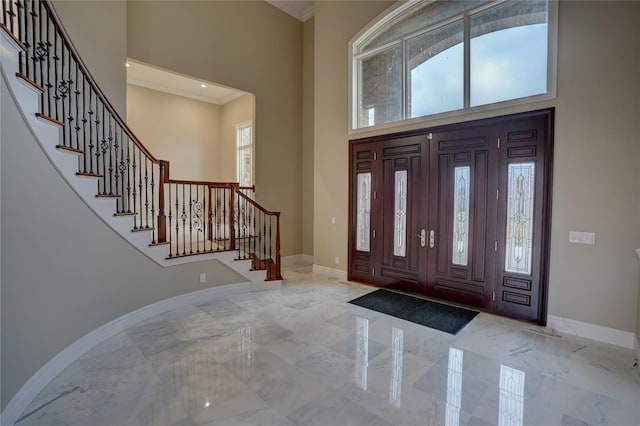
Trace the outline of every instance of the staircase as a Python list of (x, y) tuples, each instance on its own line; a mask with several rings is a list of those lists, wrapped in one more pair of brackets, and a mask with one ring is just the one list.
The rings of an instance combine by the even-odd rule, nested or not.
[(233, 182), (188, 181), (171, 179), (169, 162), (155, 157), (130, 130), (98, 86), (71, 41), (50, 0), (2, 0), (1, 41), (2, 71), (10, 90), (26, 121), (54, 166), (74, 190), (95, 213), (117, 233), (152, 260), (163, 266), (210, 259), (219, 259), (255, 282), (259, 275), (263, 281), (282, 281), (280, 247), (280, 213), (267, 210), (253, 199), (254, 188), (244, 188)]

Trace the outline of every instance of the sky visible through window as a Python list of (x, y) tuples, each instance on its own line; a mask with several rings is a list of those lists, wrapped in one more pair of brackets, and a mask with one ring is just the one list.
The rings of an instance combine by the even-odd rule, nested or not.
[[(470, 105), (475, 106), (544, 93), (547, 91), (547, 23), (510, 28), (485, 34), (471, 39), (471, 55), (470, 62), (471, 82)], [(463, 45), (460, 43), (434, 56), (411, 71), (411, 100), (410, 109), (412, 118), (463, 108)]]

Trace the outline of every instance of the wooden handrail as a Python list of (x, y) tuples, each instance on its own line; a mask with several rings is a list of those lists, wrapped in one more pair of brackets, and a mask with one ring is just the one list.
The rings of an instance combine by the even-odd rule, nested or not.
[(244, 199), (259, 210), (268, 215), (275, 216), (280, 216), (281, 212), (276, 212), (270, 211), (266, 209), (256, 202), (238, 190), (236, 190), (236, 192), (240, 197)]
[(127, 135), (146, 156), (153, 162), (157, 164), (161, 161), (151, 154), (151, 153), (134, 134), (109, 101), (92, 75), (84, 62), (78, 52), (62, 22), (51, 0), (41, 0), (43, 5), (48, 11), (56, 29), (59, 33), (67, 46), (73, 57), (86, 77), (89, 84), (99, 97), (101, 101)]

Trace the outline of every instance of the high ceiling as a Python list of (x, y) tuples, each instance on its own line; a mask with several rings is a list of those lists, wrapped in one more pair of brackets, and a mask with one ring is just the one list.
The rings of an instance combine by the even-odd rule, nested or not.
[(269, 3), (285, 12), (290, 15), (303, 22), (307, 21), (309, 19), (313, 16), (314, 10), (314, 1), (310, 0), (305, 1), (293, 0), (265, 0)]

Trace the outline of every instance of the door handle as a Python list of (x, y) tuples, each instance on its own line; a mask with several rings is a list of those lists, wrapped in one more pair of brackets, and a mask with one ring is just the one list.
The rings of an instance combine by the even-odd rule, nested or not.
[(434, 248), (435, 244), (435, 233), (433, 229), (429, 231), (429, 246), (430, 248)]
[(422, 229), (420, 234), (416, 234), (416, 237), (420, 238), (420, 243), (421, 247), (425, 247), (426, 243), (426, 231), (423, 229)]

